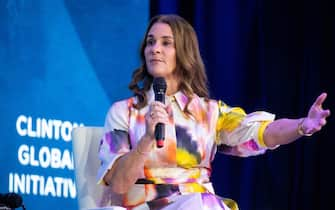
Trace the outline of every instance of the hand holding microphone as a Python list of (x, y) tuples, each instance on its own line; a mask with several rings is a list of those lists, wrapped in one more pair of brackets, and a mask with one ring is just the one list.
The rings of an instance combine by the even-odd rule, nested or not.
[[(158, 101), (164, 104), (165, 104), (165, 95), (167, 86), (166, 83), (165, 79), (162, 77), (156, 77), (158, 78), (154, 78), (153, 85), (153, 87), (155, 95), (155, 101)], [(160, 148), (164, 146), (165, 134), (165, 125), (161, 122), (160, 122), (156, 124), (155, 129), (155, 133), (156, 145), (159, 149)]]
[[(153, 88), (155, 97), (155, 101), (151, 102), (148, 112), (146, 115), (146, 132), (145, 136), (149, 137), (150, 141), (155, 140), (156, 146), (157, 148), (161, 148), (164, 146), (165, 134), (165, 124), (169, 123), (169, 115), (170, 109), (165, 104), (165, 95), (167, 86), (165, 79), (161, 77), (156, 77), (158, 78), (154, 78), (153, 84)], [(140, 153), (146, 153), (146, 152), (150, 146), (147, 145), (151, 144), (147, 141), (145, 139), (143, 143), (141, 140), (139, 147)]]

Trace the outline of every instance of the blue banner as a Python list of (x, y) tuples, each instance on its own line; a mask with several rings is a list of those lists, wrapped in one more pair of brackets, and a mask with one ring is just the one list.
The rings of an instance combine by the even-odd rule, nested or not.
[(21, 195), (27, 209), (42, 210), (47, 209), (54, 210), (77, 209), (76, 191), (74, 175), (74, 168), (71, 137), (71, 132), (74, 127), (86, 125), (93, 126), (103, 126), (105, 115), (110, 105), (116, 100), (130, 96), (127, 86), (131, 78), (131, 73), (139, 64), (139, 49), (149, 17), (149, 1), (129, 0), (125, 1), (117, 0), (110, 0), (92, 1), (88, 0), (74, 1), (52, 1), (36, 0), (32, 1), (16, 0), (0, 0), (0, 108), (1, 112), (0, 125), (1, 152), (0, 193), (14, 192)]

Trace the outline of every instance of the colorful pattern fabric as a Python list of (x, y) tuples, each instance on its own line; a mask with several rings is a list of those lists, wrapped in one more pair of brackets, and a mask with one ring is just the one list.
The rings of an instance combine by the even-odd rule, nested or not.
[[(246, 114), (243, 109), (236, 107), (230, 107), (221, 101), (203, 99), (195, 95), (190, 101), (181, 91), (172, 96), (166, 97), (166, 103), (170, 105), (172, 110), (169, 122), (166, 126), (165, 142), (163, 148), (153, 148), (146, 162), (139, 181), (121, 198), (122, 205), (130, 209), (146, 206), (150, 209), (168, 209), (173, 206), (196, 199), (202, 209), (229, 209), (215, 193), (209, 179), (211, 172), (211, 162), (217, 152), (244, 157), (262, 154), (268, 149), (263, 140), (263, 133), (267, 125), (274, 120), (275, 115), (265, 112), (257, 112)], [(102, 139), (99, 154), (101, 165), (97, 177), (100, 183), (107, 172), (118, 158), (133, 149), (145, 132), (145, 115), (148, 111), (149, 105), (139, 110), (132, 107), (137, 100), (133, 97), (113, 104), (107, 114), (105, 125), (105, 134)], [(147, 94), (149, 104), (155, 99), (152, 89)]]

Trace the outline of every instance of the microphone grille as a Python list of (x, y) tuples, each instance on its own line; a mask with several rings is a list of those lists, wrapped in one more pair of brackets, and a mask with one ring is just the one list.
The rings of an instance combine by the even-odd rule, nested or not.
[(156, 77), (155, 79), (154, 77), (153, 84), (153, 88), (155, 92), (159, 92), (163, 91), (165, 93), (167, 86), (165, 79), (162, 77)]

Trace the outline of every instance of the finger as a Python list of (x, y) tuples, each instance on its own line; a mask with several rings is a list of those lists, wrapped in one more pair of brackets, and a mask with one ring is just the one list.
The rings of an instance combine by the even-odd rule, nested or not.
[(145, 118), (146, 124), (146, 126), (152, 127), (153, 122), (154, 120), (153, 116), (152, 116), (148, 114), (148, 116), (147, 114)]
[(325, 119), (321, 119), (319, 123), (319, 125), (323, 127), (325, 124), (326, 126), (326, 120)]
[(152, 109), (150, 113), (152, 114), (150, 115), (159, 115), (157, 114), (161, 115), (165, 115), (168, 116), (168, 112), (166, 111), (167, 110), (161, 107), (156, 106), (156, 107)]
[(161, 113), (154, 113), (156, 114), (152, 115), (151, 120), (152, 118), (152, 122), (156, 122), (161, 121), (167, 122), (168, 118), (169, 117), (165, 114)]
[(158, 123), (167, 124), (169, 123), (167, 118), (165, 117), (155, 117), (157, 118), (153, 118), (151, 124), (152, 122), (153, 129)]
[(155, 110), (148, 112), (147, 111), (146, 117), (148, 120), (157, 119), (164, 119), (164, 118), (168, 119), (169, 116), (165, 109), (156, 108)]
[(326, 117), (330, 116), (330, 110), (325, 110), (321, 113), (321, 117), (326, 118)]
[(327, 96), (327, 93), (322, 93), (322, 94), (318, 96), (318, 97), (314, 103), (315, 106), (320, 106), (321, 107)]
[(155, 111), (154, 115), (160, 118), (168, 118), (168, 113), (164, 110), (160, 110), (156, 112)]

